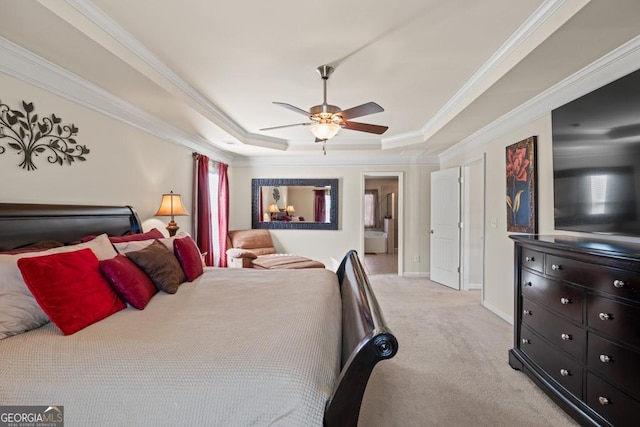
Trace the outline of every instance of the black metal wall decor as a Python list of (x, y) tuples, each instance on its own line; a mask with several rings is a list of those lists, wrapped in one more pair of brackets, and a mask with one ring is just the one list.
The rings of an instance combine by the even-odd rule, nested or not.
[[(38, 114), (33, 114), (34, 108), (33, 103), (27, 103), (23, 100), (22, 105), (24, 112), (17, 110), (13, 110), (6, 104), (0, 102), (0, 144), (5, 143), (11, 149), (22, 155), (22, 162), (18, 165), (24, 169), (31, 170), (37, 169), (33, 159), (40, 154), (47, 153), (47, 159), (49, 163), (62, 165), (66, 163), (71, 166), (76, 160), (85, 161), (85, 157), (90, 151), (86, 146), (77, 144), (74, 138), (78, 133), (78, 129), (74, 124), (66, 125), (61, 124), (61, 119), (54, 114), (49, 117), (43, 117), (39, 120)], [(6, 148), (0, 145), (0, 154), (6, 153)]]

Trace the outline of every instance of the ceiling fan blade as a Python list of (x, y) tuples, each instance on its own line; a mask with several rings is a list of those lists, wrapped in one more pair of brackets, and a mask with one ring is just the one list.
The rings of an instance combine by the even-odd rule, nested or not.
[(272, 102), (275, 104), (283, 107), (295, 112), (308, 116), (310, 115), (310, 113), (300, 108), (294, 106), (290, 104), (281, 102)]
[(295, 124), (283, 125), (279, 126), (264, 128), (258, 130), (263, 131), (264, 131), (277, 129), (290, 127), (299, 126), (307, 126), (311, 124), (312, 123), (297, 123)]
[(347, 129), (377, 134), (383, 134), (388, 128), (388, 126), (383, 126), (364, 123), (346, 121), (343, 125), (344, 128)]
[(383, 112), (384, 110), (381, 106), (374, 102), (369, 102), (364, 104), (344, 110), (339, 114), (346, 120), (380, 112)]

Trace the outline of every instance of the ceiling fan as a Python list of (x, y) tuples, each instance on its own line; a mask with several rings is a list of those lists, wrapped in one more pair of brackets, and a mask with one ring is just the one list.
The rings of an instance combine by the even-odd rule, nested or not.
[(336, 106), (327, 103), (327, 81), (334, 70), (333, 66), (323, 65), (316, 69), (323, 81), (323, 102), (322, 104), (311, 107), (309, 112), (287, 103), (279, 102), (273, 102), (275, 104), (304, 115), (310, 119), (310, 122), (298, 123), (259, 129), (263, 131), (296, 126), (310, 126), (311, 132), (314, 134), (316, 142), (323, 142), (323, 151), (326, 156), (326, 150), (324, 143), (335, 136), (341, 128), (376, 134), (383, 134), (389, 127), (352, 121), (351, 119), (384, 111), (382, 107), (374, 102), (370, 102), (344, 110)]

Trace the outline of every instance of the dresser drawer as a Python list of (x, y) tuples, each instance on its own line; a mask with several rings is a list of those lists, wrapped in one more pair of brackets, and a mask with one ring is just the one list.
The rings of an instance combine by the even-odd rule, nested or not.
[(540, 252), (527, 248), (523, 248), (521, 254), (521, 266), (543, 273), (543, 265), (544, 253)]
[(556, 346), (570, 354), (580, 361), (584, 361), (584, 357), (586, 341), (586, 331), (582, 328), (556, 315), (539, 304), (525, 298), (523, 298), (523, 302), (522, 323), (535, 331)]
[(640, 273), (575, 260), (558, 256), (546, 254), (544, 270), (547, 275), (582, 285), (615, 296), (640, 301)]
[(630, 396), (620, 391), (610, 384), (606, 382), (589, 372), (587, 375), (586, 403), (608, 421), (615, 427), (634, 427), (638, 426), (640, 415), (640, 402), (634, 399)]
[(523, 325), (521, 329), (521, 341), (519, 345), (521, 350), (536, 364), (545, 372), (552, 377), (565, 388), (579, 399), (582, 399), (582, 368), (579, 363), (573, 360), (562, 352), (548, 344), (532, 332), (530, 329)]
[(640, 354), (613, 343), (593, 333), (589, 333), (588, 340), (587, 360), (588, 368), (599, 373), (605, 378), (613, 383), (617, 384), (621, 387), (640, 394)]
[(620, 341), (640, 349), (640, 310), (636, 306), (632, 306), (609, 299), (590, 294), (588, 297), (587, 318), (587, 323), (589, 327), (605, 333), (615, 340)]
[(583, 323), (583, 311), (585, 298), (585, 294), (580, 288), (542, 277), (536, 274), (523, 270), (521, 272), (521, 288), (522, 294), (543, 304), (551, 309), (580, 323)]

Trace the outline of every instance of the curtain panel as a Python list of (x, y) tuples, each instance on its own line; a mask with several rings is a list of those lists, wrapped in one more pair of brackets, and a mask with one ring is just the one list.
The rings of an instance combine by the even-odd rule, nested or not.
[(208, 266), (214, 266), (214, 257), (212, 239), (212, 225), (209, 182), (209, 168), (210, 160), (206, 155), (194, 154), (194, 187), (193, 204), (194, 202), (193, 229), (194, 239), (200, 250), (204, 255), (205, 264)]
[(325, 222), (326, 216), (325, 190), (314, 190), (314, 222)]
[(227, 245), (229, 210), (229, 197), (228, 174), (227, 175), (228, 165), (219, 162), (218, 173), (218, 210), (219, 248), (220, 252), (219, 263), (219, 267), (227, 267), (227, 259), (226, 255)]

